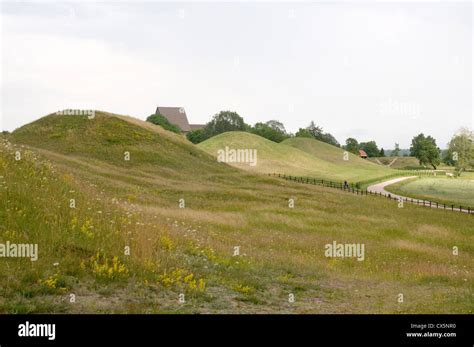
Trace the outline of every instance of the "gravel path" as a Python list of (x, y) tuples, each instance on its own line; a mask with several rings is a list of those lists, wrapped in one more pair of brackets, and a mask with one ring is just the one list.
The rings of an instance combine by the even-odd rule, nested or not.
[[(408, 197), (395, 194), (385, 190), (385, 187), (392, 184), (409, 179), (415, 178), (419, 176), (409, 176), (407, 177), (401, 177), (382, 182), (372, 185), (367, 188), (367, 191), (378, 194), (389, 196), (394, 199), (403, 199), (403, 201), (414, 203), (414, 204), (427, 206), (433, 208), (445, 209), (445, 206), (442, 204), (437, 205), (436, 203), (431, 203), (430, 201), (420, 200)], [(474, 213), (466, 209), (461, 209), (455, 205), (454, 210), (461, 212), (468, 213)], [(446, 206), (446, 209), (451, 209), (451, 206)]]

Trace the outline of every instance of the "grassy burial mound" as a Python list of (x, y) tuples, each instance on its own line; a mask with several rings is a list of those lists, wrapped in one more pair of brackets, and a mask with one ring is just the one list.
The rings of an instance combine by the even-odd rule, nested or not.
[(313, 139), (301, 138), (288, 139), (279, 144), (253, 134), (242, 132), (227, 132), (204, 141), (198, 147), (217, 157), (220, 151), (226, 148), (233, 149), (251, 149), (256, 150), (258, 159), (256, 165), (250, 165), (249, 163), (229, 162), (229, 164), (246, 170), (262, 173), (276, 173), (323, 178), (336, 181), (346, 181), (354, 182), (386, 176), (392, 174), (391, 170), (363, 160), (349, 153), (345, 161), (344, 150), (336, 147)]
[(380, 165), (388, 166), (393, 169), (433, 169), (430, 167), (420, 166), (418, 159), (414, 157), (379, 157), (377, 158), (368, 158), (368, 161)]
[(199, 144), (198, 147), (213, 155), (218, 159), (219, 151), (232, 150), (256, 150), (257, 158), (255, 165), (248, 161), (229, 160), (227, 164), (246, 170), (262, 173), (282, 173), (298, 175), (311, 175), (319, 177), (327, 177), (326, 172), (336, 170), (336, 166), (333, 164), (313, 156), (298, 149), (282, 145), (253, 134), (245, 132), (227, 132), (211, 138)]
[[(79, 116), (50, 116), (25, 126), (0, 140), (0, 312), (85, 312), (264, 313), (473, 312), (473, 274), (469, 270), (474, 258), (472, 217), (410, 205), (399, 209), (396, 202), (371, 196), (358, 196), (327, 188), (285, 181), (254, 174), (223, 164), (180, 137), (138, 120), (98, 112), (95, 119)], [(37, 259), (10, 256), (1, 250), (8, 244), (37, 244)], [(123, 151), (130, 151), (130, 161), (124, 160)], [(453, 255), (453, 246), (459, 247), (459, 255)], [(288, 302), (289, 294), (294, 294), (295, 302)], [(398, 302), (400, 292), (404, 295), (403, 303)], [(340, 244), (345, 252), (339, 253)]]
[(112, 164), (122, 169), (139, 166), (143, 170), (149, 170), (167, 176), (178, 173), (185, 175), (192, 175), (196, 172), (193, 168), (198, 168), (201, 173), (229, 172), (229, 168), (224, 165), (216, 165), (215, 160), (205, 153), (190, 145), (186, 139), (179, 135), (166, 131), (158, 126), (129, 117), (110, 114), (102, 112), (96, 112), (93, 119), (83, 116), (49, 115), (16, 130), (11, 137), (12, 141), (66, 155), (71, 158), (78, 158), (93, 162)]
[(393, 174), (392, 170), (374, 164), (351, 153), (346, 152), (342, 149), (332, 145), (316, 140), (308, 138), (291, 138), (282, 142), (283, 145), (287, 145), (301, 150), (313, 156), (333, 164), (336, 165), (335, 170), (327, 173), (327, 175), (343, 179), (348, 176), (350, 181), (360, 181), (369, 180)]

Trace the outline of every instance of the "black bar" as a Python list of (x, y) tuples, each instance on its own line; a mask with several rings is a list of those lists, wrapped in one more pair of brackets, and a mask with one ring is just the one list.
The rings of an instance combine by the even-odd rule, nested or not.
[[(374, 343), (379, 346), (431, 345), (446, 346), (472, 346), (473, 332), (473, 315), (354, 315), (328, 314), (326, 315), (6, 315), (0, 316), (0, 343), (2, 347), (17, 346), (70, 346), (74, 345), (89, 346), (101, 345), (105, 346), (122, 345), (138, 346), (147, 345), (159, 346), (169, 344), (163, 342), (164, 336), (173, 337), (181, 346), (185, 342), (195, 345), (196, 339), (202, 339), (206, 345), (213, 341), (225, 346), (225, 341), (235, 339), (243, 346), (254, 345), (255, 339), (265, 340), (265, 345), (287, 339), (291, 346), (310, 345), (338, 346), (344, 343), (349, 346), (360, 346)], [(46, 337), (18, 337), (19, 325), (27, 322), (35, 324), (55, 324), (55, 340), (50, 340)], [(407, 336), (407, 333), (455, 333), (457, 336), (432, 337)], [(306, 343), (309, 341), (320, 341), (321, 343)]]

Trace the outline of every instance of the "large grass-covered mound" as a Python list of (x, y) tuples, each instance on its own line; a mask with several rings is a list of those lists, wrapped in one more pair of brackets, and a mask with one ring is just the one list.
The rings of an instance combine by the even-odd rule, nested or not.
[(193, 146), (182, 136), (166, 131), (158, 126), (129, 117), (101, 112), (95, 112), (93, 120), (86, 116), (63, 115), (51, 114), (14, 131), (11, 137), (13, 141), (73, 157), (96, 160), (125, 168), (130, 167), (139, 167), (162, 173), (173, 171), (182, 174), (194, 174), (197, 167), (202, 174), (219, 171), (228, 172), (229, 168), (224, 165), (216, 165), (216, 160)]
[(349, 153), (345, 157), (343, 149), (313, 139), (303, 138), (294, 138), (286, 140), (281, 143), (276, 143), (254, 134), (243, 132), (227, 132), (211, 138), (199, 144), (198, 147), (217, 157), (219, 151), (227, 147), (231, 149), (257, 149), (258, 164), (254, 166), (243, 163), (228, 163), (232, 165), (247, 170), (262, 173), (277, 173), (293, 175), (309, 176), (337, 181), (344, 181), (357, 182), (390, 175), (392, 171), (379, 165), (368, 162)]

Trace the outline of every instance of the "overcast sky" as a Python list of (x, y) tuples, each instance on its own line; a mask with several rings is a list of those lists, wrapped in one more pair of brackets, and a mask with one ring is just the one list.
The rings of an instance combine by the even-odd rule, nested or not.
[(375, 140), (381, 147), (392, 148), (395, 141), (407, 149), (413, 136), (420, 132), (434, 136), (442, 148), (460, 126), (474, 127), (472, 103), (473, 95), (472, 50), (473, 42), (472, 3), (429, 2), (415, 3), (405, 1), (387, 3), (375, 2), (354, 3), (348, 2), (283, 3), (279, 2), (191, 3), (144, 2), (140, 4), (106, 3), (51, 2), (47, 4), (6, 2), (2, 4), (1, 17), (2, 98), (0, 128), (10, 131), (49, 113), (66, 108), (96, 109), (130, 115), (143, 119), (155, 111), (157, 105), (185, 107), (190, 123), (204, 123), (221, 110), (236, 110), (249, 124), (274, 119), (281, 120), (292, 133), (313, 120), (335, 136), (342, 144), (348, 136), (362, 141)]

